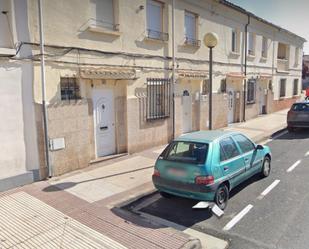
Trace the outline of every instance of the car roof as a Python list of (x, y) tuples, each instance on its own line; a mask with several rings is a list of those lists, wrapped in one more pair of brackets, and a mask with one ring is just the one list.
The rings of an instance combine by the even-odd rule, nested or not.
[(210, 143), (217, 139), (227, 135), (238, 134), (237, 132), (220, 130), (215, 130), (211, 131), (198, 131), (185, 134), (182, 135), (176, 138), (175, 141), (190, 141), (206, 143)]

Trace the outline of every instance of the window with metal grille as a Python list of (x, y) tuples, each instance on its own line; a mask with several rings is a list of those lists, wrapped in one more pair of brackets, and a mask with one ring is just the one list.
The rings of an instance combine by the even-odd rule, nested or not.
[(248, 79), (247, 86), (247, 103), (255, 103), (255, 96), (256, 84), (256, 80), (252, 79), (250, 79), (249, 81)]
[(170, 83), (170, 79), (154, 78), (148, 78), (147, 81), (147, 120), (161, 119), (169, 117), (170, 113), (170, 88), (171, 84)]
[(298, 79), (294, 79), (293, 86), (293, 95), (298, 95)]
[(280, 93), (279, 97), (285, 97), (286, 95), (286, 79), (281, 79), (280, 82)]
[(81, 98), (80, 95), (80, 90), (78, 82), (77, 84), (77, 79), (73, 77), (62, 77), (60, 81), (61, 95), (61, 100), (76, 100)]

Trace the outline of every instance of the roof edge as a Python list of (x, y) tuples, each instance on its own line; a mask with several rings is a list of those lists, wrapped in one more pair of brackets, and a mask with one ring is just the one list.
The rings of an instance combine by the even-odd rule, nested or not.
[(224, 5), (240, 12), (251, 16), (252, 17), (266, 24), (278, 29), (280, 31), (282, 31), (294, 36), (295, 36), (300, 39), (304, 42), (306, 42), (308, 41), (304, 38), (288, 30), (281, 27), (266, 20), (256, 15), (237, 5), (226, 0), (218, 0), (216, 1)]

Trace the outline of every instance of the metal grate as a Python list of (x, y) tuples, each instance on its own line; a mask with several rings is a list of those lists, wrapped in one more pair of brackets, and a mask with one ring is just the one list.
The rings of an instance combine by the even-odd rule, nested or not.
[(255, 103), (255, 98), (256, 84), (256, 80), (252, 79), (251, 79), (247, 81), (247, 102), (248, 104), (252, 104)]
[(162, 33), (164, 32), (148, 29), (147, 30), (147, 37), (150, 39), (160, 40), (164, 41), (168, 41), (169, 38), (168, 33)]
[(170, 99), (171, 88), (170, 79), (160, 78), (148, 78), (147, 81), (147, 120), (161, 119), (169, 117), (170, 113), (170, 104), (171, 98)]
[(64, 77), (60, 79), (61, 96), (61, 100), (74, 100), (81, 99), (80, 94), (80, 88), (77, 82), (77, 79), (73, 77)]
[(199, 47), (201, 46), (201, 41), (193, 38), (187, 37), (185, 37), (185, 44), (188, 45)]

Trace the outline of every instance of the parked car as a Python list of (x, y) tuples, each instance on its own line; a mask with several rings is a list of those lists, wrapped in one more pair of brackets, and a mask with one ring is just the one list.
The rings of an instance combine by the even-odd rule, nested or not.
[(309, 128), (309, 101), (304, 101), (302, 102), (294, 103), (291, 108), (288, 112), (287, 117), (287, 128), (289, 132), (291, 132), (295, 130), (295, 128)]
[(271, 152), (268, 146), (257, 145), (244, 135), (236, 132), (222, 131), (199, 131), (186, 134), (177, 138), (168, 145), (160, 155), (156, 161), (152, 178), (154, 185), (163, 197), (179, 196), (204, 201), (214, 202), (223, 210), (227, 205), (230, 191), (239, 184), (256, 174), (260, 174), (264, 177), (269, 176), (271, 169)]

